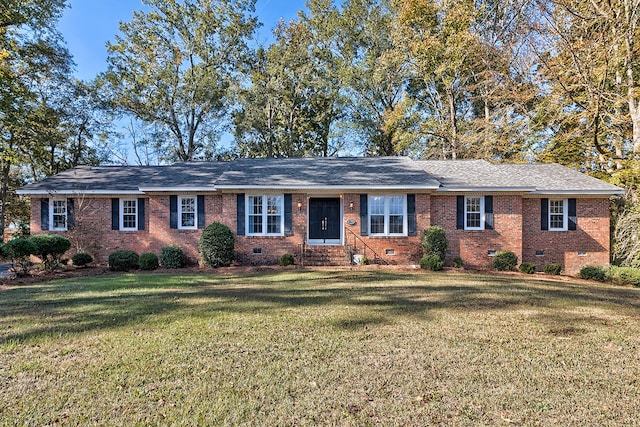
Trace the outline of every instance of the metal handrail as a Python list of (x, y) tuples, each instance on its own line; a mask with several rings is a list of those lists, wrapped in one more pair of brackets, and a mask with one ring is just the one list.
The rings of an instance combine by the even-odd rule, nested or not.
[[(349, 233), (353, 236), (353, 249), (357, 249), (357, 245), (356, 241), (361, 242), (364, 250), (363, 252), (363, 256), (366, 257), (367, 249), (373, 253), (373, 260), (381, 263), (385, 265), (389, 265), (389, 263), (383, 258), (362, 239), (358, 235), (348, 228), (345, 227), (345, 231)], [(347, 246), (349, 246), (348, 241), (348, 236), (346, 240), (347, 242)], [(352, 260), (352, 254), (350, 254), (350, 260)]]

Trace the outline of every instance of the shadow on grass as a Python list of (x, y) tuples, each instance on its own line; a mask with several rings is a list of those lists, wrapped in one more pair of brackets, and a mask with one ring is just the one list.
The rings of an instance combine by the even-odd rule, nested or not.
[(640, 306), (640, 289), (625, 288), (524, 278), (517, 276), (461, 275), (366, 271), (291, 271), (247, 274), (242, 276), (224, 275), (194, 275), (144, 274), (75, 279), (45, 283), (36, 286), (18, 287), (0, 293), (0, 344), (106, 329), (146, 321), (150, 316), (161, 315), (214, 317), (227, 313), (268, 314), (282, 309), (301, 308), (300, 316), (304, 316), (306, 308), (346, 308), (350, 314), (345, 318), (328, 320), (334, 326), (348, 332), (391, 322), (400, 317), (414, 317), (428, 321), (437, 309), (466, 311), (503, 310), (523, 307), (553, 309), (552, 314), (540, 315), (538, 321), (552, 325), (567, 324), (562, 330), (550, 325), (550, 334), (569, 335), (583, 333), (585, 323), (604, 321), (595, 317), (576, 318), (566, 312), (574, 307), (587, 306), (638, 314)]

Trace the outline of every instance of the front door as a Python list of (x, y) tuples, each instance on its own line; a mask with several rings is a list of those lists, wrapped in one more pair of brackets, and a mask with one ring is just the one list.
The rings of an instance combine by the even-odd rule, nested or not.
[(311, 198), (309, 201), (309, 240), (321, 243), (339, 243), (341, 236), (341, 202), (340, 198)]

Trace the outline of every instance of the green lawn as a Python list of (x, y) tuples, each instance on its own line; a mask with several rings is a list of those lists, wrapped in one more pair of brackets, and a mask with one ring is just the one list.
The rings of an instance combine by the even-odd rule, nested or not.
[(65, 280), (0, 290), (0, 425), (410, 425), (637, 425), (640, 418), (640, 289), (524, 277), (367, 270), (329, 272), (323, 271), (289, 270), (242, 275), (223, 274), (193, 275), (131, 274)]

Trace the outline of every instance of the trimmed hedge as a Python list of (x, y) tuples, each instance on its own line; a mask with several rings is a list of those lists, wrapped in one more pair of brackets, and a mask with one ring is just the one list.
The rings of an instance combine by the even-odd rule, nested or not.
[(278, 263), (280, 266), (284, 266), (293, 265), (294, 263), (294, 256), (291, 254), (288, 253), (284, 254), (279, 258)]
[(598, 266), (585, 266), (580, 270), (579, 275), (580, 278), (588, 280), (596, 280), (602, 282), (606, 281), (607, 273), (604, 267)]
[(228, 266), (235, 260), (235, 238), (232, 231), (227, 226), (217, 222), (215, 222), (204, 228), (201, 238), (199, 247), (202, 258), (206, 265), (214, 268)]
[(518, 259), (516, 255), (512, 251), (506, 250), (502, 250), (497, 253), (493, 258), (492, 264), (495, 269), (501, 271), (514, 271), (518, 263)]
[(70, 249), (71, 245), (69, 239), (53, 234), (40, 234), (29, 237), (29, 239), (36, 247), (36, 251), (32, 254), (40, 258), (44, 265), (45, 269), (52, 270), (60, 264), (60, 258), (64, 253)]
[(187, 259), (186, 255), (181, 247), (173, 244), (162, 247), (160, 258), (160, 262), (164, 268), (171, 269), (183, 268), (186, 265)]
[(462, 268), (464, 265), (463, 261), (461, 257), (455, 257), (453, 260), (453, 267), (458, 268)]
[(525, 262), (520, 265), (519, 270), (521, 272), (527, 274), (534, 274), (536, 270), (536, 266), (535, 263), (529, 262)]
[(627, 285), (640, 286), (640, 268), (611, 266), (607, 272), (607, 278), (615, 284), (622, 285)]
[(560, 275), (562, 271), (562, 266), (558, 263), (552, 263), (548, 264), (543, 267), (543, 271), (547, 274), (552, 275)]
[(89, 254), (82, 252), (73, 255), (71, 259), (73, 264), (73, 265), (81, 267), (93, 262), (93, 257)]
[(150, 270), (156, 270), (159, 266), (159, 261), (157, 255), (153, 253), (142, 253), (139, 258), (139, 265), (141, 270), (149, 271)]
[(444, 267), (444, 263), (436, 253), (431, 255), (427, 255), (420, 259), (420, 267), (423, 269), (427, 269), (433, 271), (441, 271)]
[(425, 230), (424, 229), (421, 241), (424, 256), (435, 255), (439, 256), (440, 260), (444, 260), (448, 246), (448, 241), (446, 237), (446, 234), (443, 228), (439, 226), (432, 226)]
[(36, 245), (29, 239), (23, 238), (11, 239), (5, 244), (3, 246), (3, 254), (8, 258), (13, 260), (14, 264), (14, 268), (17, 276), (22, 277), (27, 275), (29, 267), (31, 266), (30, 255), (34, 254), (37, 249)]
[(127, 271), (139, 268), (139, 256), (136, 252), (129, 250), (120, 250), (110, 254), (108, 258), (108, 264), (110, 269), (114, 271)]

